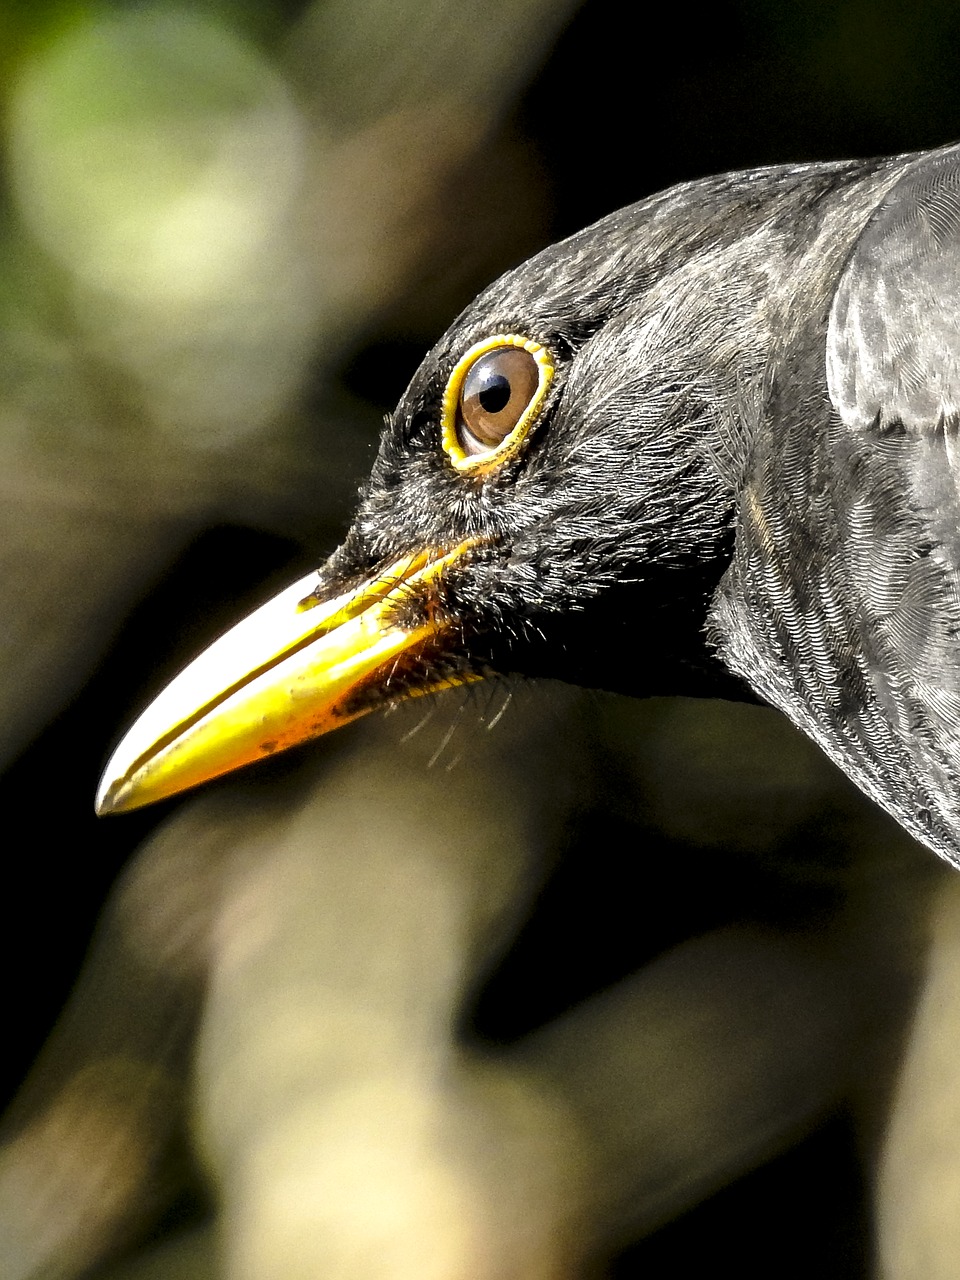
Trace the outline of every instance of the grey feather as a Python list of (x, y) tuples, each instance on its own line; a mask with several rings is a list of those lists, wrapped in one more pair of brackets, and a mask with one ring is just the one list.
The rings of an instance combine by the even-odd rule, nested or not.
[[(333, 585), (415, 547), (474, 539), (481, 550), (446, 582), (447, 604), (461, 621), (459, 661), (478, 670), (545, 674), (634, 693), (752, 693), (780, 708), (858, 784), (917, 838), (960, 866), (960, 416), (960, 148), (925, 155), (759, 170), (688, 184), (620, 211), (504, 276), (467, 308), (424, 361), (388, 427), (354, 530), (328, 570)], [(497, 333), (524, 333), (553, 351), (558, 372), (545, 409), (521, 454), (480, 483), (452, 472), (438, 447), (437, 404), (452, 366), (471, 344)]]

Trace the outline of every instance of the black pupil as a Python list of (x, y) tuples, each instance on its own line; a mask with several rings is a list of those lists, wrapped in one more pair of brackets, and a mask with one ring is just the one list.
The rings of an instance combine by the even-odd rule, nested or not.
[(481, 406), (486, 413), (496, 414), (503, 410), (509, 402), (511, 394), (511, 387), (508, 378), (499, 373), (493, 373), (487, 376), (486, 384), (480, 391), (477, 397)]

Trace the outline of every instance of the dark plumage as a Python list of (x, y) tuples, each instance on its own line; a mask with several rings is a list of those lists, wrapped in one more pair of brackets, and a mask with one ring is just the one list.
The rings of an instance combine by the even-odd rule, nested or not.
[[(459, 317), (419, 368), (385, 432), (354, 526), (321, 574), (314, 600), (338, 595), (413, 553), (463, 550), (430, 581), (406, 580), (390, 593), (387, 629), (434, 631), (355, 682), (333, 713), (342, 718), (416, 688), (492, 671), (546, 675), (635, 694), (688, 693), (758, 697), (779, 707), (909, 832), (952, 861), (960, 861), (958, 782), (960, 707), (960, 519), (958, 278), (960, 274), (960, 149), (922, 155), (765, 169), (697, 181), (642, 201), (542, 253), (493, 284)], [(450, 374), (472, 344), (498, 334), (530, 338), (550, 351), (556, 371), (539, 414), (520, 445), (487, 471), (456, 470), (441, 445), (441, 403)], [(113, 787), (126, 786), (146, 755), (120, 751)]]

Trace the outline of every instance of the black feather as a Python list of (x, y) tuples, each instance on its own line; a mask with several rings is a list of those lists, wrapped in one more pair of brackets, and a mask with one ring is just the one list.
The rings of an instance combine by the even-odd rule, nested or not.
[[(477, 670), (550, 675), (636, 694), (675, 692), (757, 696), (780, 708), (907, 829), (949, 860), (960, 863), (960, 209), (960, 151), (951, 149), (883, 160), (764, 169), (694, 182), (641, 202), (550, 248), (491, 286), (462, 314), (425, 360), (388, 425), (353, 531), (327, 572), (341, 582), (417, 548), (447, 548), (475, 538), (479, 549), (452, 568), (442, 585), (442, 607), (457, 617), (457, 653), (431, 657)], [(498, 333), (519, 333), (549, 347), (558, 367), (548, 402), (520, 452), (482, 478), (452, 468), (440, 444), (440, 402), (451, 369), (473, 343)]]

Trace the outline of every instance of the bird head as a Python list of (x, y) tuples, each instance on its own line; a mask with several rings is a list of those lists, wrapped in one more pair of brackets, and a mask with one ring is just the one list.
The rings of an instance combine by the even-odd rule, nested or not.
[(768, 355), (770, 255), (762, 245), (773, 201), (791, 197), (781, 182), (717, 178), (675, 189), (630, 207), (542, 253), (495, 282), (465, 310), (424, 360), (385, 429), (356, 517), (343, 545), (318, 572), (293, 585), (214, 643), (174, 680), (132, 727), (107, 766), (97, 801), (101, 813), (154, 801), (331, 729), (385, 703), (500, 674), (544, 675), (630, 693), (725, 691), (735, 685), (703, 639), (710, 598), (730, 558), (745, 395), (761, 376)]

